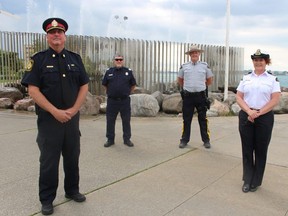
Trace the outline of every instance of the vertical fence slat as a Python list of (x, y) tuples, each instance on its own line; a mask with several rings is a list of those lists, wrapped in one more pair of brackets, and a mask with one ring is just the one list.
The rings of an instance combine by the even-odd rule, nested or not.
[[(90, 77), (89, 91), (93, 94), (104, 94), (104, 90), (101, 85), (101, 80), (106, 69), (112, 66), (112, 58), (115, 53), (119, 52), (123, 54), (125, 58), (126, 66), (133, 70), (138, 86), (146, 89), (152, 91), (158, 90), (162, 92), (168, 91), (172, 84), (175, 83), (180, 65), (189, 60), (189, 56), (184, 54), (191, 45), (196, 45), (203, 49), (204, 53), (201, 56), (201, 60), (206, 61), (210, 66), (214, 74), (214, 80), (210, 90), (217, 91), (220, 87), (224, 87), (225, 51), (225, 47), (199, 44), (182, 43), (163, 41), (150, 41), (130, 39), (87, 36), (67, 35), (66, 48), (81, 55), (85, 66)], [(0, 86), (4, 86), (9, 83), (19, 83), (19, 79), (22, 75), (30, 56), (34, 53), (47, 48), (46, 35), (37, 33), (3, 32), (0, 31)], [(230, 47), (229, 78), (229, 85), (233, 87), (237, 85), (242, 76), (244, 68), (244, 49), (237, 47)]]

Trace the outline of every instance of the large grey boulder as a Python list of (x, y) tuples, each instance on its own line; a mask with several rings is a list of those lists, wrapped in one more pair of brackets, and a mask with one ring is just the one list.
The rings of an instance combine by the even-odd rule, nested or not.
[(280, 100), (278, 104), (278, 105), (274, 107), (273, 111), (277, 114), (281, 114), (288, 113), (288, 92), (283, 92), (282, 91)]
[(163, 112), (167, 113), (176, 114), (181, 113), (182, 111), (182, 99), (180, 93), (176, 93), (169, 95), (165, 96), (162, 104), (162, 108)]
[(13, 101), (9, 98), (0, 98), (0, 108), (8, 109), (13, 108)]
[(158, 102), (158, 106), (159, 105), (161, 111), (163, 101), (164, 99), (164, 95), (159, 91), (157, 91), (151, 94)]
[(80, 109), (80, 114), (87, 115), (95, 115), (99, 114), (100, 107), (100, 103), (98, 98), (96, 97), (98, 96), (93, 95), (89, 92), (88, 92), (85, 100)]
[(28, 111), (28, 107), (36, 105), (35, 104), (35, 103), (33, 99), (31, 98), (25, 98), (20, 100), (19, 100), (15, 102), (14, 106), (14, 110), (19, 110)]
[(9, 98), (14, 102), (23, 98), (23, 94), (20, 91), (20, 90), (14, 87), (0, 87), (0, 98)]
[(232, 103), (231, 110), (233, 113), (233, 114), (238, 115), (241, 109), (239, 105), (236, 103), (234, 103), (233, 105)]
[(155, 117), (158, 113), (160, 108), (158, 104), (158, 101), (152, 96), (148, 94), (134, 94), (130, 96), (131, 98), (131, 116), (136, 117)]
[(228, 93), (228, 97), (223, 101), (226, 103), (230, 106), (236, 102), (236, 94), (233, 92), (229, 91)]
[(219, 100), (213, 100), (215, 101), (211, 104), (210, 109), (207, 113), (207, 116), (225, 116), (229, 114), (230, 112), (230, 108), (228, 104), (223, 102), (217, 101)]

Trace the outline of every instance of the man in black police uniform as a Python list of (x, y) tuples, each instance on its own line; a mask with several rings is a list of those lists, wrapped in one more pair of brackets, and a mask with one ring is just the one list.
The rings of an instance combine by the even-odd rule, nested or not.
[(24, 76), (21, 83), (28, 88), (28, 93), (32, 97), (36, 104), (36, 112), (38, 116), (37, 124), (38, 130), (37, 142), (40, 150), (39, 198), (42, 205), (42, 214), (49, 215), (53, 213), (53, 201), (55, 198), (58, 185), (58, 171), (60, 156), (62, 152), (63, 158), (63, 163), (65, 175), (64, 186), (66, 198), (71, 199), (77, 202), (83, 202), (86, 198), (83, 194), (79, 193), (79, 164), (80, 147), (79, 110), (86, 97), (89, 79), (86, 73), (81, 57), (77, 54), (65, 49), (66, 33), (68, 25), (63, 19), (57, 18), (49, 18), (44, 22), (42, 27), (47, 34), (48, 49), (37, 53), (31, 58)]
[(107, 101), (106, 118), (107, 123), (106, 130), (106, 134), (107, 140), (103, 147), (109, 147), (115, 143), (115, 124), (118, 113), (120, 112), (121, 118), (122, 119), (123, 135), (124, 144), (132, 148), (134, 145), (130, 139), (131, 137), (131, 130), (130, 121), (131, 117), (130, 94), (134, 89), (136, 85), (136, 82), (131, 69), (124, 67), (124, 59), (122, 54), (116, 54), (113, 61), (114, 67), (108, 69), (106, 72), (102, 81), (102, 85), (106, 88), (107, 95), (108, 97)]

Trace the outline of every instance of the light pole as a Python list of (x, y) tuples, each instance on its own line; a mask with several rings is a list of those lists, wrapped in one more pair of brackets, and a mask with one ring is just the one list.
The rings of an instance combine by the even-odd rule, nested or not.
[(224, 99), (225, 101), (228, 97), (228, 93), (229, 77), (229, 32), (230, 14), (230, 0), (227, 0), (227, 4), (226, 19), (226, 56), (225, 71), (225, 75), (224, 92)]
[(118, 34), (120, 34), (120, 37), (125, 37), (126, 35), (126, 23), (128, 19), (128, 17), (126, 16), (120, 17), (119, 15), (115, 15), (114, 17), (117, 21), (117, 23), (115, 23), (120, 25), (116, 27), (118, 28)]

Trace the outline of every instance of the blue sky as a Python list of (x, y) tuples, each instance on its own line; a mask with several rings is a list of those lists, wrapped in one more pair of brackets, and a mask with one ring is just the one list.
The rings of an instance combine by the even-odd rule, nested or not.
[[(49, 17), (59, 17), (63, 18), (68, 22), (69, 26), (68, 34), (77, 34), (108, 37), (124, 37), (136, 39), (184, 42), (225, 46), (226, 38), (226, 0), (114, 0), (0, 0), (0, 31), (30, 32), (43, 33), (42, 28), (42, 22)], [(287, 54), (288, 48), (288, 41), (287, 37), (288, 33), (288, 16), (286, 11), (288, 7), (288, 0), (271, 1), (267, 0), (230, 0), (231, 8), (229, 35), (229, 42), (230, 46), (239, 47), (243, 47), (245, 51), (245, 69), (251, 69), (252, 67), (250, 56), (258, 49), (270, 54), (272, 61), (272, 65), (267, 69), (276, 70), (288, 70)]]

